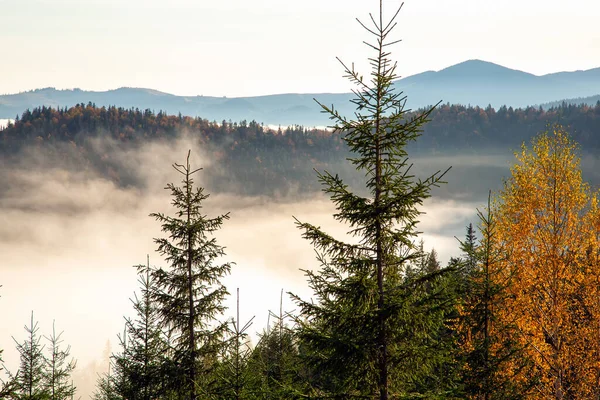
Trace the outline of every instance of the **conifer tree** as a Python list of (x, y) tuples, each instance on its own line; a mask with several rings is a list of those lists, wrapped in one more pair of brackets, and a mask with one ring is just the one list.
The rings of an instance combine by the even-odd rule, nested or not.
[(460, 297), (461, 275), (456, 260), (451, 259), (447, 267), (442, 268), (435, 249), (425, 253), (421, 240), (416, 258), (411, 262), (410, 274), (404, 274), (405, 284), (411, 287), (404, 304), (404, 312), (408, 317), (406, 323), (412, 325), (418, 325), (419, 329), (409, 335), (402, 345), (412, 349), (414, 366), (419, 366), (413, 369), (413, 376), (404, 383), (403, 389), (407, 397), (434, 398), (454, 398), (460, 394), (460, 354), (457, 350), (458, 336), (456, 326), (458, 314), (457, 302)]
[(107, 371), (101, 375), (99, 374), (96, 385), (96, 390), (93, 395), (93, 400), (122, 400), (136, 398), (130, 389), (132, 382), (128, 379), (127, 372), (127, 364), (125, 355), (128, 347), (127, 340), (127, 330), (125, 325), (122, 335), (118, 334), (119, 344), (122, 349), (120, 353), (111, 353), (110, 346), (110, 342), (108, 342), (104, 351), (105, 357), (105, 361), (107, 364)]
[(129, 334), (126, 323), (123, 329), (123, 333), (118, 335), (119, 343), (122, 352), (111, 354), (109, 366), (109, 381), (113, 396), (116, 396), (117, 399), (129, 399), (139, 394), (133, 392), (131, 387), (135, 382), (129, 379), (128, 372), (129, 360), (127, 357), (129, 350)]
[[(476, 253), (477, 241), (475, 230), (472, 223), (468, 223), (470, 224), (466, 227), (466, 233), (465, 240), (460, 242), (460, 248), (463, 253), (464, 259), (462, 264), (463, 264), (464, 275), (468, 277), (477, 266), (477, 257)], [(482, 218), (482, 215), (479, 215), (480, 219)]]
[(465, 240), (461, 244), (465, 259), (463, 263), (467, 281), (462, 294), (460, 325), (459, 329), (465, 362), (462, 378), (465, 396), (469, 398), (486, 400), (497, 399), (515, 399), (526, 398), (534, 380), (521, 381), (514, 378), (531, 368), (522, 347), (516, 339), (517, 327), (506, 320), (500, 321), (498, 314), (509, 295), (508, 288), (511, 278), (501, 266), (503, 254), (496, 232), (496, 220), (492, 210), (490, 193), (486, 214), (477, 210), (480, 222), (481, 240), (477, 244), (473, 226), (469, 223)]
[(439, 261), (438, 260), (437, 251), (433, 248), (427, 257), (426, 272), (426, 273), (431, 274), (436, 272), (440, 270), (441, 269), (441, 265)]
[(269, 312), (267, 328), (259, 336), (259, 340), (253, 350), (248, 363), (248, 368), (250, 372), (249, 383), (252, 388), (251, 393), (258, 398), (265, 399), (297, 398), (301, 396), (308, 377), (302, 372), (306, 372), (299, 354), (299, 350), (294, 331), (285, 321), (290, 315), (283, 312), (281, 297), (279, 313)]
[(137, 265), (138, 275), (138, 281), (141, 292), (141, 299), (136, 293), (131, 301), (136, 315), (135, 319), (126, 318), (124, 335), (122, 341), (123, 352), (114, 360), (122, 372), (123, 378), (127, 383), (127, 389), (124, 397), (131, 399), (149, 400), (157, 398), (162, 394), (162, 356), (167, 350), (158, 321), (158, 310), (150, 295), (155, 288), (156, 282), (152, 274), (148, 257), (147, 265)]
[(226, 323), (219, 323), (217, 319), (225, 309), (222, 302), (227, 294), (226, 288), (221, 283), (222, 277), (230, 272), (231, 263), (218, 264), (215, 260), (224, 255), (224, 248), (218, 245), (213, 235), (229, 217), (229, 213), (210, 218), (203, 214), (203, 201), (209, 197), (202, 187), (194, 187), (193, 175), (200, 170), (190, 167), (190, 152), (188, 152), (186, 164), (173, 164), (174, 169), (183, 176), (182, 187), (169, 183), (166, 188), (170, 191), (173, 198), (172, 203), (176, 211), (174, 217), (158, 213), (150, 214), (162, 223), (162, 229), (170, 237), (155, 239), (159, 253), (164, 256), (170, 265), (169, 269), (158, 269), (153, 272), (157, 282), (157, 290), (153, 292), (153, 299), (158, 303), (158, 312), (162, 326), (168, 327), (173, 335), (174, 358), (182, 379), (177, 385), (189, 399), (194, 400), (198, 397), (199, 389), (208, 390), (207, 383), (200, 384), (199, 378), (208, 376), (213, 366), (226, 329)]
[(115, 377), (112, 372), (114, 368), (115, 363), (114, 363), (112, 355), (109, 355), (108, 368), (107, 372), (99, 375), (97, 380), (96, 389), (92, 396), (92, 400), (123, 400), (124, 398), (119, 391), (118, 384), (116, 383), (117, 379)]
[(45, 338), (49, 343), (49, 347), (50, 355), (47, 359), (47, 363), (45, 377), (45, 383), (50, 400), (62, 400), (69, 399), (75, 394), (76, 388), (72, 385), (71, 374), (76, 367), (76, 363), (74, 359), (69, 360), (70, 350), (70, 346), (67, 346), (64, 350), (61, 346), (63, 340), (61, 339), (62, 333), (56, 334), (55, 327), (53, 321), (52, 335)]
[(402, 383), (414, 379), (416, 365), (409, 366), (412, 359), (423, 361), (426, 357), (416, 357), (414, 351), (423, 354), (423, 349), (408, 344), (408, 337), (428, 328), (423, 314), (419, 323), (411, 323), (411, 315), (405, 312), (412, 285), (405, 285), (402, 278), (407, 263), (419, 255), (412, 241), (417, 234), (416, 226), (423, 200), (430, 196), (430, 189), (440, 183), (444, 173), (437, 172), (423, 181), (410, 174), (406, 145), (417, 138), (432, 109), (408, 118), (404, 107), (405, 99), (393, 86), (397, 64), (390, 59), (389, 46), (395, 43), (390, 37), (400, 8), (389, 21), (384, 20), (383, 4), (381, 0), (378, 18), (371, 17), (372, 26), (361, 24), (375, 39), (367, 45), (376, 53), (370, 60), (372, 66), (371, 79), (366, 81), (354, 68), (343, 65), (347, 76), (358, 88), (354, 91), (357, 110), (354, 121), (342, 116), (332, 107), (321, 105), (334, 122), (334, 128), (342, 133), (353, 155), (352, 164), (365, 174), (368, 195), (362, 196), (351, 191), (339, 176), (327, 172), (319, 173), (318, 177), (337, 209), (334, 218), (351, 226), (350, 234), (358, 238), (358, 243), (348, 243), (335, 239), (316, 226), (298, 221), (298, 227), (317, 250), (321, 270), (305, 272), (316, 297), (316, 301), (295, 300), (300, 307), (299, 336), (308, 353), (310, 363), (323, 374), (323, 380), (315, 385), (325, 396), (376, 396), (382, 400), (388, 399), (391, 391), (397, 396)]
[(44, 383), (47, 362), (44, 353), (44, 346), (40, 343), (41, 337), (38, 333), (39, 330), (38, 323), (34, 321), (34, 316), (32, 311), (30, 325), (24, 327), (28, 337), (23, 342), (19, 343), (13, 338), (16, 344), (20, 357), (20, 365), (17, 382), (18, 387), (17, 392), (17, 398), (25, 400), (41, 400), (48, 397), (48, 391)]
[[(17, 382), (18, 384), (17, 377), (19, 376), (14, 376), (7, 372), (8, 376), (9, 375), (7, 380), (0, 379), (0, 399), (9, 399), (15, 396), (18, 387)], [(0, 371), (4, 369), (3, 367)], [(0, 362), (2, 361), (0, 358)]]
[(239, 287), (237, 290), (236, 317), (231, 319), (231, 326), (227, 334), (229, 337), (226, 341), (221, 359), (219, 363), (219, 368), (217, 372), (218, 388), (215, 394), (215, 398), (225, 398), (237, 400), (248, 398), (251, 393), (248, 364), (252, 351), (248, 334), (248, 329), (252, 326), (253, 317), (247, 322), (242, 325), (239, 316), (240, 308)]

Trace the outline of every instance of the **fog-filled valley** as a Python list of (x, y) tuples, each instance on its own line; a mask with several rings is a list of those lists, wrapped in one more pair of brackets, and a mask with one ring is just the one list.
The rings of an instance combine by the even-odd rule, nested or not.
[[(129, 110), (97, 108), (90, 104), (58, 111), (48, 108), (29, 110), (0, 132), (0, 187), (0, 237), (1, 269), (0, 312), (3, 316), (0, 339), (7, 368), (14, 370), (18, 365), (18, 354), (10, 337), (20, 340), (31, 310), (45, 335), (54, 320), (79, 363), (72, 376), (80, 396), (92, 395), (99, 375), (108, 371), (108, 355), (118, 347), (118, 335), (123, 329), (124, 318), (133, 314), (131, 299), (138, 286), (134, 265), (144, 264), (148, 254), (151, 266), (166, 265), (153, 239), (164, 236), (159, 223), (148, 215), (154, 212), (172, 213), (171, 198), (164, 186), (181, 178), (170, 165), (182, 162), (190, 149), (192, 166), (202, 167), (195, 180), (211, 194), (204, 206), (208, 216), (231, 213), (216, 237), (227, 250), (223, 260), (236, 263), (224, 282), (229, 291), (224, 319), (235, 316), (235, 289), (240, 288), (240, 317), (245, 321), (255, 317), (251, 330), (254, 342), (270, 323), (269, 312), (278, 310), (282, 290), (284, 311), (295, 311), (287, 291), (308, 299), (312, 296), (302, 269), (315, 269), (319, 266), (312, 248), (295, 225), (294, 218), (317, 225), (339, 238), (347, 237), (348, 228), (333, 220), (334, 207), (322, 190), (314, 170), (338, 173), (355, 190), (364, 194), (364, 176), (345, 159), (350, 155), (338, 132), (292, 127), (277, 130), (251, 122), (215, 124), (204, 120)], [(484, 209), (490, 191), (497, 195), (515, 162), (514, 153), (546, 124), (562, 121), (576, 127), (574, 137), (580, 140), (583, 178), (596, 188), (600, 185), (600, 160), (597, 156), (598, 138), (593, 132), (595, 117), (600, 107), (564, 106), (546, 112), (539, 109), (502, 110), (441, 106), (416, 142), (407, 147), (415, 180), (452, 167), (443, 178), (447, 183), (433, 189), (431, 198), (425, 201), (418, 229), (426, 251), (436, 250), (442, 265), (461, 254), (459, 247), (467, 224), (479, 222), (475, 211)], [(511, 124), (496, 115), (504, 112)]]
[[(56, 319), (57, 329), (65, 331), (64, 340), (72, 346), (72, 355), (79, 361), (74, 378), (81, 395), (91, 394), (96, 381), (96, 373), (104, 372), (108, 365), (101, 360), (108, 340), (116, 350), (117, 335), (123, 329), (123, 316), (132, 314), (130, 299), (137, 287), (134, 265), (144, 264), (148, 253), (152, 264), (163, 265), (152, 238), (161, 237), (160, 225), (147, 215), (152, 212), (171, 212), (169, 193), (163, 189), (167, 182), (177, 182), (178, 177), (170, 165), (181, 160), (191, 148), (193, 164), (209, 169), (213, 162), (191, 136), (168, 143), (148, 143), (134, 150), (121, 150), (112, 144), (111, 157), (136, 178), (137, 185), (121, 186), (95, 171), (74, 169), (70, 160), (39, 148), (28, 149), (1, 166), (0, 185), (4, 188), (0, 200), (0, 244), (2, 279), (0, 307), (3, 318), (0, 336), (7, 366), (15, 369), (18, 364), (11, 336), (18, 340), (23, 336), (23, 328), (32, 310), (44, 333)], [(259, 333), (266, 328), (268, 311), (278, 309), (281, 289), (310, 297), (305, 278), (300, 270), (318, 266), (311, 248), (295, 227), (293, 217), (323, 226), (332, 234), (343, 237), (347, 229), (332, 220), (333, 207), (327, 198), (319, 192), (305, 193), (299, 201), (292, 193), (279, 198), (221, 193), (206, 187), (211, 195), (205, 206), (209, 216), (231, 211), (231, 218), (217, 235), (219, 242), (226, 247), (226, 259), (236, 263), (225, 282), (231, 294), (240, 287), (242, 320), (256, 316), (252, 331)], [(420, 226), (427, 248), (435, 247), (444, 262), (458, 252), (455, 236), (462, 236), (466, 224), (474, 219), (475, 208), (483, 205), (485, 199), (480, 192), (455, 196), (440, 188), (426, 204)], [(490, 168), (490, 187), (498, 187), (498, 178), (507, 171), (506, 159), (482, 157), (468, 165), (458, 157), (448, 157), (438, 160), (416, 158), (415, 162), (422, 171), (454, 164), (447, 177), (450, 186), (461, 180), (455, 171), (476, 173), (483, 168)], [(233, 295), (228, 298), (226, 316), (233, 316), (235, 304)], [(284, 294), (284, 309), (291, 312), (295, 307)], [(201, 185), (206, 177), (203, 171), (197, 176)]]
[[(28, 321), (32, 310), (44, 333), (55, 319), (58, 330), (64, 330), (64, 340), (72, 346), (72, 355), (79, 361), (73, 376), (79, 394), (85, 397), (93, 392), (98, 373), (106, 372), (108, 344), (114, 352), (118, 343), (117, 334), (123, 330), (123, 317), (133, 314), (130, 299), (137, 288), (135, 265), (144, 264), (148, 254), (152, 265), (164, 265), (152, 239), (162, 236), (159, 223), (147, 215), (152, 212), (173, 213), (169, 193), (163, 187), (180, 179), (170, 164), (182, 161), (191, 149), (192, 165), (205, 168), (195, 178), (211, 195), (204, 206), (208, 216), (231, 212), (231, 218), (215, 236), (226, 249), (224, 260), (235, 262), (231, 274), (224, 280), (229, 292), (225, 317), (232, 318), (235, 310), (235, 289), (240, 288), (241, 320), (248, 320), (254, 315), (253, 338), (267, 327), (269, 310), (278, 310), (281, 290), (310, 298), (311, 294), (302, 270), (319, 267), (314, 252), (295, 226), (293, 217), (321, 226), (334, 236), (344, 237), (348, 228), (333, 220), (334, 205), (318, 189), (316, 173), (307, 166), (299, 181), (290, 176), (281, 190), (262, 195), (249, 195), (240, 187), (223, 185), (209, 175), (212, 170), (222, 174), (240, 174), (244, 171), (218, 169), (218, 149), (202, 142), (202, 137), (188, 132), (178, 132), (168, 139), (147, 140), (132, 146), (105, 133), (85, 142), (84, 151), (72, 142), (21, 146), (19, 152), (3, 159), (0, 171), (0, 244), (2, 279), (0, 312), (3, 316), (0, 339), (7, 368), (17, 368), (18, 355), (12, 344), (11, 336), (18, 340), (23, 336), (22, 326)], [(411, 158), (414, 174), (421, 177), (452, 166), (445, 177), (447, 184), (433, 190), (433, 197), (425, 202), (418, 227), (427, 250), (435, 248), (443, 265), (460, 252), (457, 237), (462, 239), (467, 223), (477, 223), (476, 210), (484, 208), (489, 190), (499, 190), (515, 159), (508, 148), (465, 154), (454, 151), (436, 155), (418, 154)], [(360, 190), (361, 177), (342, 156), (325, 164), (314, 161), (333, 173), (338, 172)], [(584, 152), (582, 167), (585, 178), (598, 186), (598, 157)], [(110, 158), (110, 174), (102, 165), (82, 162), (82, 153), (89, 159)], [(288, 294), (283, 295), (283, 305), (286, 312), (295, 310)]]

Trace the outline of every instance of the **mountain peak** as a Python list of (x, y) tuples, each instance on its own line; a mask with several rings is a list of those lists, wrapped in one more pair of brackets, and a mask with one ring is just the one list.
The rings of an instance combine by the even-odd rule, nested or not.
[(467, 76), (471, 77), (476, 76), (492, 76), (497, 77), (501, 75), (508, 77), (519, 75), (524, 76), (534, 76), (534, 75), (523, 71), (512, 69), (490, 62), (478, 59), (472, 59), (448, 67), (441, 70), (438, 73), (442, 75), (452, 76), (456, 77), (461, 76)]
[(469, 59), (446, 68), (446, 69), (449, 68), (461, 66), (469, 66), (488, 67), (503, 67), (499, 65), (492, 62), (487, 61), (479, 59)]

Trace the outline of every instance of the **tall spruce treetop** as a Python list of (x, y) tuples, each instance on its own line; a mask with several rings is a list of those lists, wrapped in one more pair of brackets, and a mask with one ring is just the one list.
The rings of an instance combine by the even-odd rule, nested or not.
[(186, 165), (174, 164), (173, 168), (183, 176), (181, 188), (171, 183), (165, 188), (171, 191), (173, 207), (177, 210), (174, 217), (158, 213), (150, 214), (162, 223), (162, 230), (169, 234), (168, 238), (154, 239), (158, 246), (158, 251), (172, 267), (168, 270), (159, 269), (155, 271), (157, 289), (153, 295), (159, 306), (159, 312), (163, 326), (167, 326), (173, 335), (176, 361), (182, 374), (183, 382), (177, 384), (191, 400), (198, 397), (198, 379), (203, 368), (208, 368), (210, 363), (204, 362), (216, 354), (221, 337), (226, 329), (226, 324), (217, 322), (217, 318), (224, 312), (223, 300), (228, 293), (221, 282), (222, 277), (230, 272), (231, 263), (218, 264), (214, 260), (224, 255), (224, 248), (218, 245), (212, 234), (220, 228), (224, 220), (229, 218), (228, 214), (210, 218), (203, 214), (202, 202), (209, 197), (202, 187), (194, 187), (192, 175), (201, 169), (192, 169), (190, 165), (190, 152), (188, 152)]
[(18, 374), (18, 383), (17, 398), (22, 399), (44, 399), (48, 397), (49, 393), (44, 381), (47, 361), (43, 353), (45, 347), (40, 343), (41, 337), (38, 332), (39, 331), (38, 322), (34, 322), (33, 310), (32, 312), (30, 325), (24, 327), (27, 334), (26, 339), (21, 343), (17, 342), (13, 336), (20, 358), (20, 366)]
[(151, 271), (148, 257), (147, 265), (137, 265), (139, 287), (141, 291), (141, 298), (136, 292), (131, 300), (136, 315), (135, 319), (125, 318), (125, 332), (120, 338), (122, 353), (113, 356), (116, 365), (128, 383), (123, 397), (130, 399), (143, 400), (149, 400), (161, 397), (163, 389), (161, 378), (161, 359), (168, 349), (158, 322), (158, 311), (156, 305), (152, 300), (152, 292), (155, 288), (156, 283)]
[(354, 103), (358, 107), (353, 119), (342, 116), (334, 108), (318, 103), (334, 122), (333, 128), (342, 133), (353, 155), (349, 160), (359, 170), (365, 173), (368, 195), (364, 196), (351, 191), (339, 176), (328, 172), (318, 173), (318, 177), (337, 209), (334, 218), (350, 226), (349, 233), (359, 239), (357, 243), (347, 243), (336, 239), (309, 223), (297, 222), (305, 237), (315, 246), (321, 266), (319, 271), (306, 271), (310, 286), (315, 291), (316, 301), (305, 301), (294, 297), (300, 308), (300, 338), (308, 349), (318, 378), (315, 385), (322, 394), (346, 396), (376, 396), (381, 399), (387, 399), (393, 384), (408, 379), (397, 374), (411, 374), (409, 369), (397, 367), (409, 358), (411, 349), (400, 348), (399, 344), (406, 336), (406, 302), (409, 289), (403, 285), (401, 277), (406, 264), (421, 255), (414, 244), (420, 206), (430, 195), (430, 189), (440, 183), (444, 174), (439, 171), (423, 181), (411, 175), (406, 145), (418, 137), (433, 108), (408, 119), (403, 93), (395, 91), (393, 82), (396, 77), (397, 63), (390, 59), (389, 47), (399, 41), (390, 39), (401, 5), (389, 20), (384, 19), (383, 4), (380, 0), (378, 17), (370, 16), (370, 24), (359, 23), (374, 38), (372, 43), (364, 42), (376, 53), (369, 59), (372, 67), (370, 79), (366, 80), (353, 68), (341, 62), (347, 78), (356, 85)]
[(56, 334), (55, 325), (53, 321), (52, 332), (51, 336), (45, 337), (49, 344), (49, 349), (50, 355), (46, 361), (47, 362), (45, 376), (47, 393), (48, 391), (49, 400), (63, 400), (72, 398), (76, 394), (76, 389), (71, 378), (72, 373), (76, 367), (76, 362), (73, 358), (69, 359), (71, 346), (62, 347), (63, 340), (61, 339), (62, 333)]

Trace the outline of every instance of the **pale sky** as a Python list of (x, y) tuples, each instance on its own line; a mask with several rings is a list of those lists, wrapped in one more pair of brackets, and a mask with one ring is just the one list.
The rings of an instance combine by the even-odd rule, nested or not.
[[(242, 96), (296, 92), (346, 92), (352, 87), (341, 76), (343, 71), (335, 59), (336, 55), (349, 63), (353, 61), (367, 73), (365, 58), (369, 55), (361, 41), (368, 38), (354, 18), (368, 19), (368, 12), (377, 12), (378, 0), (219, 0), (0, 0), (0, 95), (44, 87), (104, 90), (125, 86), (151, 88), (179, 95)], [(404, 41), (391, 49), (399, 64), (399, 75), (407, 76), (427, 70), (438, 70), (469, 59), (481, 59), (535, 74), (600, 67), (600, 33), (597, 22), (600, 17), (600, 2), (593, 0), (571, 0), (567, 2), (555, 0), (407, 0), (399, 18), (396, 36)], [(392, 12), (399, 1), (384, 0), (384, 8)]]

